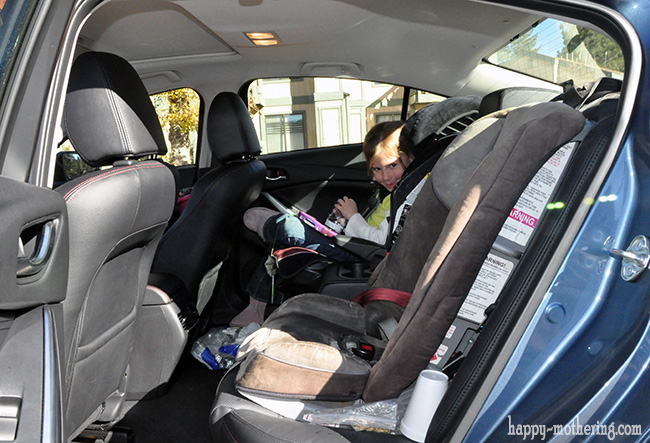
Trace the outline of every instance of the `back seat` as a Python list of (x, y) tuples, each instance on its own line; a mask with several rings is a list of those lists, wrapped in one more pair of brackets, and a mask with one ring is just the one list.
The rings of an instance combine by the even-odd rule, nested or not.
[[(373, 275), (371, 286), (413, 292), (412, 297), (384, 353), (373, 366), (335, 346), (344, 334), (362, 335), (366, 328), (363, 307), (344, 300), (309, 294), (292, 298), (273, 313), (258, 332), (249, 337), (241, 349), (242, 364), (226, 376), (219, 390), (212, 416), (212, 430), (216, 439), (232, 441), (242, 437), (243, 429), (253, 426), (258, 414), (273, 416), (277, 415), (245, 400), (231, 389), (234, 376), (237, 390), (278, 399), (295, 398), (325, 400), (345, 400), (361, 396), (367, 402), (395, 397), (414, 380), (436, 351), (468, 292), (501, 227), (529, 179), (545, 159), (579, 132), (585, 124), (580, 113), (561, 103), (544, 103), (493, 114), (476, 122), (452, 142), (434, 168), (429, 179), (412, 208), (403, 232), (390, 255), (382, 262)], [(268, 441), (274, 431), (314, 432), (312, 428), (279, 425), (273, 429), (261, 432), (254, 441)], [(333, 370), (330, 365), (339, 366), (347, 371)]]

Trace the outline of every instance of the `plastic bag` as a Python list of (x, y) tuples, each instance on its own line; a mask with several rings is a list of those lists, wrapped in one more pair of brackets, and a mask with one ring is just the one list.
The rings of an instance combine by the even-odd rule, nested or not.
[(398, 419), (398, 399), (391, 399), (369, 403), (362, 403), (340, 408), (326, 409), (319, 410), (303, 415), (303, 420), (313, 423), (331, 427), (349, 426), (357, 430), (363, 430), (379, 432), (390, 432), (396, 430)]
[(194, 357), (210, 369), (228, 369), (234, 365), (236, 355), (240, 345), (247, 336), (261, 327), (256, 323), (252, 323), (245, 327), (234, 327), (212, 328), (204, 335), (194, 342), (191, 352)]
[(358, 400), (353, 405), (336, 408), (313, 409), (302, 416), (303, 421), (330, 427), (348, 427), (358, 431), (365, 431), (394, 434), (399, 433), (398, 424), (403, 417), (413, 392), (413, 385), (401, 392), (397, 398), (368, 403)]

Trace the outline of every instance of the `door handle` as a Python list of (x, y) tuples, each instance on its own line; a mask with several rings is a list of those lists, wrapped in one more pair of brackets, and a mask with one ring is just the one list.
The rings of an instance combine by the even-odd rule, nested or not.
[(288, 177), (286, 171), (285, 171), (281, 169), (267, 169), (266, 178), (267, 181), (277, 181), (286, 180)]
[[(35, 239), (30, 241), (35, 241), (34, 249), (29, 257), (23, 256), (18, 258), (17, 269), (16, 273), (17, 277), (22, 278), (32, 276), (38, 273), (44, 268), (52, 254), (56, 233), (56, 223), (54, 219), (35, 226), (32, 226), (25, 230), (24, 233), (36, 229), (40, 226), (40, 230), (37, 231)], [(23, 250), (22, 233), (19, 239), (20, 249)], [(30, 239), (34, 237), (30, 235)]]

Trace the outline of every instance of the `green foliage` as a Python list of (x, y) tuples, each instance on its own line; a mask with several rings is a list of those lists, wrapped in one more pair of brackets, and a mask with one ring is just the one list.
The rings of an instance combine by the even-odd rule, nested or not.
[(168, 147), (168, 152), (164, 159), (168, 162), (178, 166), (195, 163), (195, 149), (199, 123), (200, 98), (194, 90), (187, 88), (182, 88), (157, 94), (151, 98), (166, 136)]
[(499, 59), (503, 65), (510, 65), (522, 56), (522, 54), (529, 53), (537, 53), (540, 49), (538, 42), (538, 35), (534, 32), (534, 28), (532, 28), (524, 33), (515, 37), (511, 42), (499, 51)]
[(564, 48), (558, 52), (558, 57), (568, 58), (568, 54), (574, 51), (581, 45), (586, 49), (599, 67), (604, 69), (613, 71), (624, 72), (624, 59), (622, 51), (616, 43), (606, 36), (583, 27), (576, 26), (575, 28), (562, 24), (562, 31), (564, 42)]

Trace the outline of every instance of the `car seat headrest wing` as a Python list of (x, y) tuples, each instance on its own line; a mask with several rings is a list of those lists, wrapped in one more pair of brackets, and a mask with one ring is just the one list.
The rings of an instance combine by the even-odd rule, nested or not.
[(248, 156), (258, 155), (261, 151), (258, 137), (250, 115), (242, 99), (233, 92), (222, 92), (216, 96), (210, 107), (208, 115), (208, 142), (213, 155), (223, 162), (239, 159)]
[(134, 158), (166, 152), (166, 144), (158, 118), (148, 93), (135, 69), (125, 60), (113, 54), (94, 52), (87, 52), (79, 56), (75, 61), (71, 71), (64, 112), (64, 122), (67, 133), (74, 147), (86, 162), (94, 166), (103, 166), (125, 158)]
[(446, 207), (450, 209), (469, 180), (472, 175), (492, 149), (499, 135), (504, 123), (504, 113), (499, 113), (486, 117), (476, 122), (454, 139), (444, 152), (432, 170), (432, 179), (431, 183), (437, 196)]
[(467, 96), (465, 97), (452, 97), (440, 102), (432, 103), (424, 107), (411, 116), (406, 122), (405, 126), (410, 130), (411, 137), (416, 145), (429, 136), (429, 135), (438, 133), (450, 125), (463, 117), (474, 114), (478, 111), (481, 99), (476, 96)]

